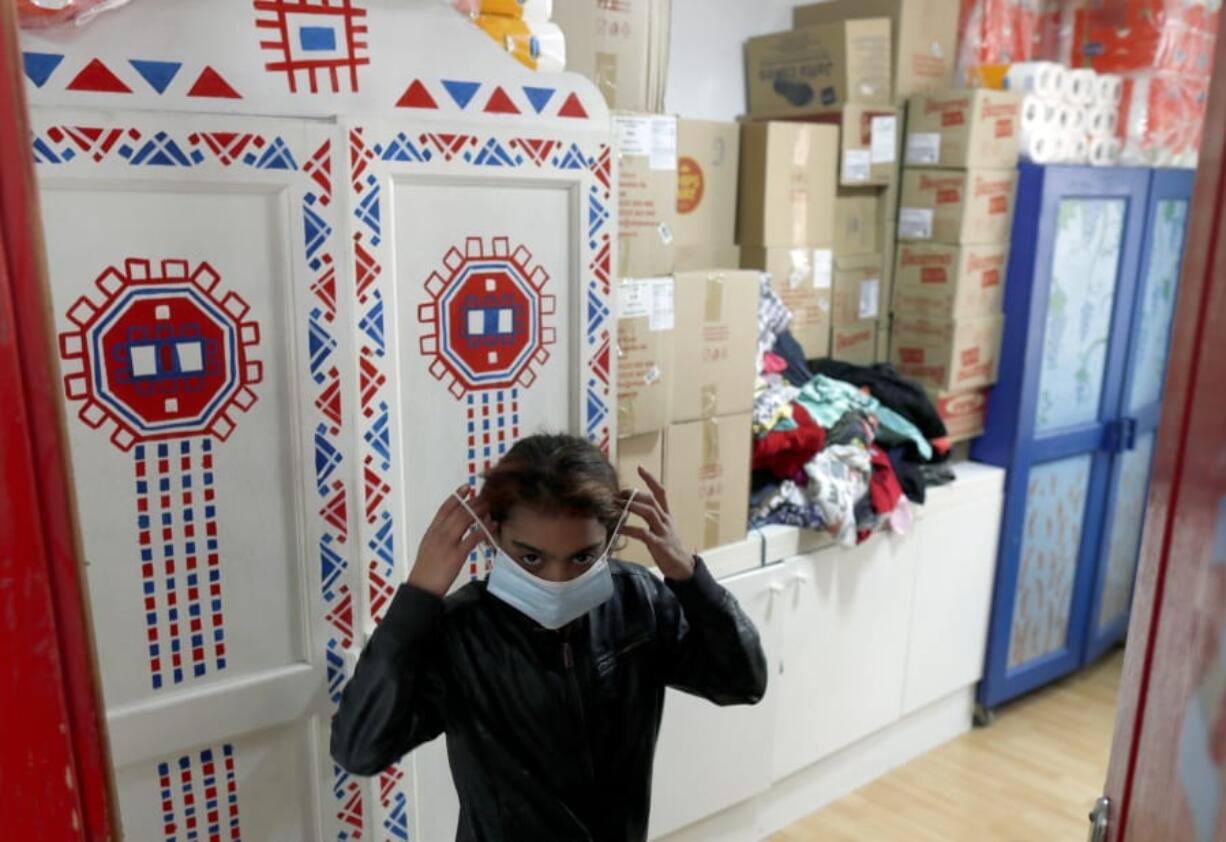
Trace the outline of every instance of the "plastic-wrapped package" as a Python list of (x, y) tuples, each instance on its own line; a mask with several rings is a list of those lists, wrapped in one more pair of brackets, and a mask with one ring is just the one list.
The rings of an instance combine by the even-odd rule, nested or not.
[(565, 37), (557, 25), (547, 21), (542, 22), (495, 15), (480, 15), (473, 21), (519, 61), (532, 69), (550, 72), (561, 72), (566, 66)]
[(130, 0), (15, 0), (19, 25), (23, 28), (42, 28), (70, 24), (83, 25), (100, 13), (126, 4)]
[(548, 21), (552, 18), (553, 0), (451, 0), (451, 5), (458, 11), (474, 19), (484, 15), (493, 15), (542, 22)]
[(963, 84), (1001, 87), (1001, 78), (1011, 64), (1048, 58), (1051, 51), (1048, 46), (1052, 39), (1052, 14), (1060, 9), (1058, 0), (962, 0), (959, 29), (960, 33), (957, 77)]

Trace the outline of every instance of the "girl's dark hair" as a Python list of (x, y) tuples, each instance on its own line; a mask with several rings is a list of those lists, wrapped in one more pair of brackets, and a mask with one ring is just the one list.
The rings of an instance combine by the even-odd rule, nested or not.
[(610, 531), (616, 528), (623, 505), (617, 498), (619, 483), (616, 471), (597, 447), (582, 438), (566, 434), (535, 434), (518, 441), (485, 476), (481, 496), (489, 503), (492, 520), (503, 523), (514, 505), (523, 505), (538, 511), (582, 517), (594, 517)]

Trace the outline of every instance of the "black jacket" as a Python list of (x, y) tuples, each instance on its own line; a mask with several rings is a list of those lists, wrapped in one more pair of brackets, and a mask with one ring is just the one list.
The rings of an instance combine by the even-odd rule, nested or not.
[(450, 763), (461, 806), (457, 839), (506, 842), (627, 842), (647, 839), (653, 758), (667, 685), (725, 705), (758, 702), (766, 688), (766, 665), (756, 628), (699, 560), (691, 581), (663, 581), (638, 566), (612, 562), (615, 597), (559, 631), (549, 631), (486, 592), (485, 582), (473, 582), (443, 600), (410, 585), (401, 585), (383, 620), (366, 645), (332, 722), (331, 757), (355, 774), (374, 775), (417, 746), (445, 733)]

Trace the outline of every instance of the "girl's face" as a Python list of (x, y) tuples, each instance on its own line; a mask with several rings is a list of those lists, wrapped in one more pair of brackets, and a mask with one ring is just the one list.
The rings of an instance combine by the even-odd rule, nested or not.
[(601, 556), (608, 538), (605, 527), (595, 518), (542, 513), (524, 506), (514, 506), (499, 527), (496, 537), (501, 548), (526, 570), (544, 580), (564, 583), (581, 575)]

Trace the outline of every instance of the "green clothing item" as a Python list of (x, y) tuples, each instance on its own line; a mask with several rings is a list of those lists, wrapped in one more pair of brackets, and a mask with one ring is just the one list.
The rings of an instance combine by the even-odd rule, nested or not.
[(878, 400), (850, 384), (821, 375), (816, 375), (801, 390), (795, 401), (801, 404), (817, 424), (827, 429), (831, 429), (845, 413), (851, 410), (859, 410), (877, 417), (882, 428), (907, 441), (915, 443), (919, 453), (926, 461), (932, 458), (932, 450), (930, 444), (914, 424), (894, 411), (880, 404)]

